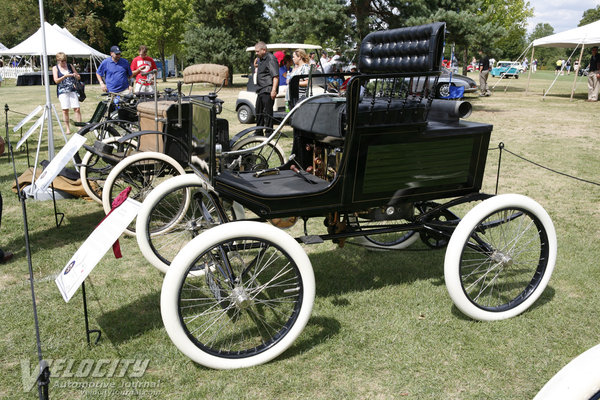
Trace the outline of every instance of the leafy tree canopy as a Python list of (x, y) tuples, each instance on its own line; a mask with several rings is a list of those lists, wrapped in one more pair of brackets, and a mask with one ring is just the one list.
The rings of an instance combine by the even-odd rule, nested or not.
[[(554, 48), (536, 47), (534, 53), (534, 58), (538, 60), (538, 67), (554, 67), (555, 63), (559, 58), (563, 58), (564, 49)], [(531, 42), (537, 39), (554, 34), (554, 29), (549, 23), (538, 23), (534, 28), (532, 32), (529, 36), (529, 41)]]
[(248, 46), (252, 46), (259, 41), (269, 42), (268, 22), (265, 12), (265, 3), (260, 0), (196, 0), (193, 9), (193, 18), (187, 26), (183, 42), (186, 49), (185, 54), (189, 62), (200, 63), (216, 63), (226, 65), (230, 68), (230, 72), (237, 71), (247, 72), (249, 57), (245, 50)]
[(599, 5), (595, 7), (597, 8), (592, 8), (585, 11), (584, 12), (582, 18), (579, 23), (578, 26), (583, 26), (597, 21), (600, 20), (600, 5)]
[[(45, 18), (48, 23), (55, 24), (65, 27), (74, 35), (88, 44), (106, 53), (111, 44), (119, 43), (122, 39), (122, 33), (115, 23), (123, 18), (124, 13), (122, 5), (123, 0), (107, 0), (103, 1), (91, 0), (84, 0), (68, 2), (61, 0), (45, 0), (44, 4)], [(40, 26), (39, 15), (39, 4), (37, 0), (0, 0), (0, 27), (0, 41), (8, 47), (13, 47), (38, 30)]]
[[(39, 20), (39, 12), (37, 0), (23, 0), (19, 1), (9, 0), (0, 0), (0, 8), (3, 12), (0, 12), (0, 41), (9, 48), (14, 46), (32, 34), (40, 27)], [(37, 16), (37, 24), (33, 23), (33, 18)]]
[(136, 56), (138, 47), (143, 44), (149, 47), (149, 55), (154, 52), (159, 55), (163, 65), (163, 80), (166, 81), (165, 56), (179, 53), (182, 47), (181, 42), (183, 38), (188, 17), (192, 9), (191, 0), (124, 0), (125, 14), (124, 19), (116, 24), (123, 29), (125, 37), (124, 47), (126, 56), (131, 58)]
[(281, 0), (269, 0), (269, 16), (271, 20), (271, 41), (278, 42), (293, 42), (315, 44), (337, 48), (342, 47), (348, 40), (350, 33), (350, 20), (344, 0), (300, 0), (293, 2)]

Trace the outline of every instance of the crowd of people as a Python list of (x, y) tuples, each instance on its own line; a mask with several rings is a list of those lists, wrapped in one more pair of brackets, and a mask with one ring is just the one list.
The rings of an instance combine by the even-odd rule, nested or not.
[[(153, 59), (147, 55), (147, 46), (141, 45), (138, 50), (138, 56), (133, 59), (131, 63), (121, 57), (121, 49), (117, 46), (111, 46), (110, 51), (110, 57), (102, 61), (95, 73), (101, 88), (105, 92), (114, 93), (122, 95), (132, 92), (137, 93), (150, 93), (154, 91), (154, 82), (157, 66)], [(81, 122), (82, 120), (76, 82), (81, 80), (81, 76), (77, 71), (76, 66), (67, 62), (67, 57), (64, 52), (60, 52), (55, 55), (57, 63), (52, 69), (53, 79), (57, 86), (57, 95), (61, 106), (66, 134), (71, 134), (70, 119), (70, 109), (74, 111), (76, 121)], [(131, 79), (135, 79), (133, 85)]]
[[(340, 71), (336, 68), (341, 57), (340, 53), (329, 57), (327, 52), (323, 51), (318, 61), (314, 52), (308, 53), (303, 49), (295, 49), (290, 56), (281, 50), (271, 53), (267, 51), (267, 45), (261, 41), (255, 45), (256, 58), (254, 64), (257, 86), (257, 98), (255, 106), (257, 126), (273, 128), (273, 105), (277, 95), (284, 95), (286, 99), (286, 110), (289, 111), (289, 94), (287, 90), (289, 83), (294, 76), (303, 76), (298, 82), (298, 91), (299, 99), (306, 98), (309, 81), (308, 75), (313, 71), (329, 74)], [(264, 134), (263, 129), (258, 129), (257, 134)], [(340, 76), (338, 85), (342, 85), (343, 81)], [(334, 75), (331, 80), (336, 80)]]

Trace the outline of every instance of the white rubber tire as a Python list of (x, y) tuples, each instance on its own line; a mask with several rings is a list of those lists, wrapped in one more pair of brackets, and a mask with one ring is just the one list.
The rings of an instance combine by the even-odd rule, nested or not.
[(600, 391), (600, 344), (589, 349), (575, 358), (565, 366), (555, 375), (551, 378), (537, 394), (533, 400), (589, 400)]
[[(111, 208), (111, 204), (113, 199), (111, 196), (112, 187), (114, 184), (120, 173), (131, 165), (141, 160), (150, 159), (155, 159), (160, 160), (174, 167), (179, 174), (180, 175), (186, 174), (184, 168), (173, 158), (165, 154), (157, 152), (142, 152), (127, 157), (118, 163), (111, 171), (106, 180), (102, 195), (102, 203), (104, 211), (107, 215)], [(126, 228), (125, 233), (129, 235), (134, 235), (136, 233)], [(138, 201), (142, 201), (145, 199), (138, 199)]]
[[(221, 369), (230, 369), (250, 367), (268, 362), (282, 353), (290, 346), (301, 333), (309, 319), (313, 306), (315, 294), (315, 282), (311, 262), (301, 246), (291, 236), (279, 229), (268, 224), (251, 221), (240, 221), (220, 225), (202, 233), (187, 244), (174, 259), (164, 278), (161, 293), (161, 315), (166, 331), (177, 348), (184, 354), (195, 362), (210, 368)], [(257, 354), (242, 358), (223, 358), (208, 353), (199, 348), (191, 341), (182, 325), (179, 314), (179, 289), (183, 283), (190, 265), (203, 253), (208, 249), (226, 240), (242, 239), (248, 237), (270, 241), (286, 252), (296, 265), (299, 271), (303, 287), (303, 293), (301, 306), (294, 324), (281, 339), (268, 348)]]
[[(542, 206), (529, 197), (516, 194), (503, 194), (488, 199), (482, 202), (469, 211), (456, 228), (450, 239), (445, 256), (444, 267), (444, 272), (446, 287), (454, 303), (461, 312), (474, 319), (487, 321), (511, 318), (527, 310), (539, 297), (547, 286), (555, 265), (557, 252), (557, 244), (556, 233), (551, 218)], [(528, 211), (538, 218), (545, 229), (548, 240), (548, 259), (543, 276), (535, 289), (524, 301), (512, 308), (498, 312), (486, 310), (474, 304), (466, 295), (463, 288), (460, 275), (460, 265), (464, 246), (473, 231), (478, 224), (493, 213), (508, 207), (513, 207)]]
[[(165, 195), (178, 189), (190, 186), (201, 186), (205, 187), (207, 191), (213, 190), (205, 179), (195, 174), (185, 174), (167, 180), (153, 189), (144, 201), (140, 210), (137, 216), (136, 225), (136, 237), (140, 250), (148, 262), (165, 274), (169, 267), (165, 262), (156, 256), (148, 238), (148, 225), (151, 213), (156, 204), (163, 199)], [(188, 197), (183, 208), (186, 210), (189, 206), (190, 199)], [(163, 234), (166, 232), (159, 232), (151, 234), (153, 236)]]

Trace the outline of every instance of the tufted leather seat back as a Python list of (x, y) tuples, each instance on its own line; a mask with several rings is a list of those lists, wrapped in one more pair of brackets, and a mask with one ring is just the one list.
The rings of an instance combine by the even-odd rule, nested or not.
[(359, 72), (369, 74), (392, 73), (413, 73), (436, 72), (440, 71), (445, 32), (445, 23), (440, 22), (430, 24), (383, 31), (372, 32), (363, 39), (359, 54)]

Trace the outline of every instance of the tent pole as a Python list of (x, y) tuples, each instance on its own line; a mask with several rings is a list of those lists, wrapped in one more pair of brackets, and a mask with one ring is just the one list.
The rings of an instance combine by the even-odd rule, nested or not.
[(44, 11), (42, 0), (40, 0), (39, 3), (40, 16), (42, 39), (42, 75), (45, 88), (46, 98), (46, 104), (48, 123), (47, 127), (48, 135), (48, 155), (50, 162), (54, 157), (54, 148), (53, 127), (51, 111), (51, 101), (48, 74), (48, 60), (46, 46), (45, 26)]
[(584, 50), (585, 45), (583, 44), (582, 43), (582, 48), (581, 50), (579, 59), (578, 64), (578, 71), (574, 73), (574, 78), (571, 95), (570, 97), (570, 101), (572, 101), (574, 96), (576, 82), (579, 70), (582, 68), (582, 58)]
[(532, 51), (529, 66), (528, 77), (526, 89), (526, 97), (528, 94), (529, 85), (530, 81), (531, 73), (534, 57), (534, 52), (535, 48), (532, 44)]

